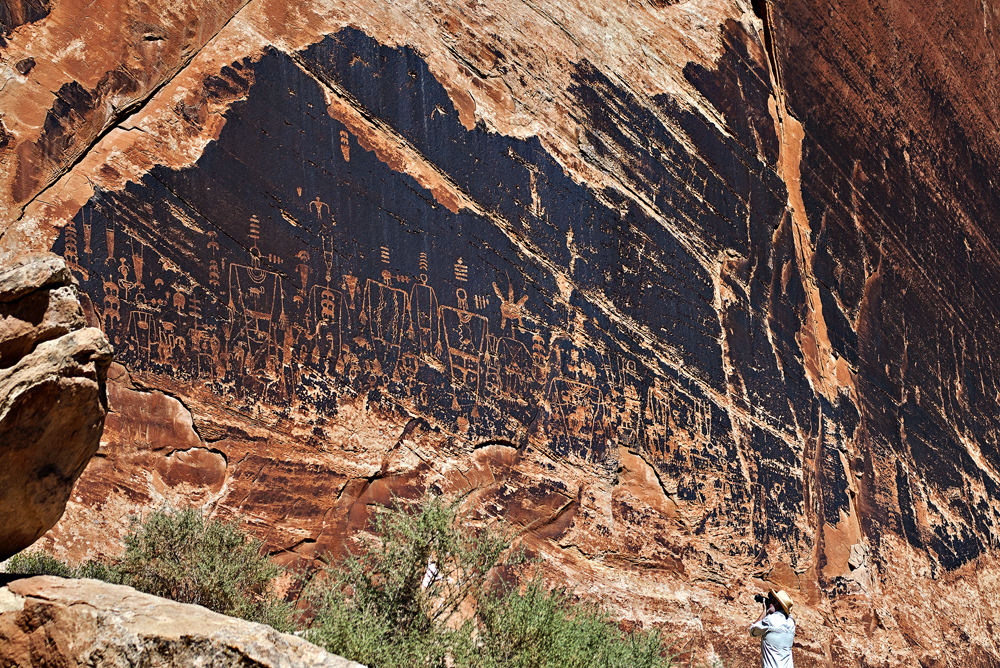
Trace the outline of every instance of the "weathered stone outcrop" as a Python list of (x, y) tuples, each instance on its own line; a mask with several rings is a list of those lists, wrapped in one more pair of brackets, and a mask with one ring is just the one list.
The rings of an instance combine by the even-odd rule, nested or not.
[(12, 30), (25, 24), (40, 20), (48, 14), (50, 8), (48, 0), (0, 0), (0, 41)]
[(105, 440), (47, 547), (73, 559), (110, 549), (136, 509), (190, 500), (217, 513), (250, 516), (279, 559), (313, 558), (365, 526), (369, 505), (434, 489), (465, 496), (476, 514), (508, 517), (558, 578), (631, 618), (692, 637), (698, 653), (749, 666), (756, 650), (743, 634), (755, 587), (783, 586), (800, 602), (797, 666), (995, 665), (998, 661), (1000, 448), (998, 444), (1000, 228), (996, 10), (977, 0), (930, 7), (913, 1), (847, 0), (837, 3), (700, 0), (620, 3), (319, 0), (200, 4), (93, 0), (84, 11), (72, 0), (52, 0), (48, 17), (14, 30), (0, 56), (8, 80), (0, 92), (0, 203), (7, 216), (0, 254), (52, 249), (66, 258), (87, 297), (87, 315), (118, 347)]
[(132, 588), (93, 580), (78, 580), (41, 576), (14, 581), (0, 590), (0, 664), (25, 668), (48, 666), (100, 666), (104, 668), (143, 666), (147, 668), (189, 668), (194, 666), (276, 668), (364, 668), (359, 664), (331, 654), (295, 636), (280, 633), (267, 626), (225, 616), (195, 605), (183, 604), (138, 592)]
[(107, 407), (106, 376), (113, 350), (100, 330), (86, 326), (74, 279), (64, 260), (55, 254), (26, 254), (0, 270), (0, 561), (33, 543), (60, 519), (74, 484), (99, 446)]

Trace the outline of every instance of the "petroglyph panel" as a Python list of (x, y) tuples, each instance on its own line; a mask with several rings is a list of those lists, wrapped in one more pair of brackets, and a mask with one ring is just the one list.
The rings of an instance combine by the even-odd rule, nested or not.
[[(232, 104), (225, 129), (194, 166), (178, 171), (158, 167), (120, 191), (99, 191), (65, 228), (55, 248), (67, 256), (123, 363), (131, 369), (201, 384), (225, 403), (249, 415), (307, 419), (321, 428), (337, 415), (339, 400), (357, 397), (392, 402), (411, 413), (431, 415), (457, 436), (522, 444), (534, 435), (556, 454), (613, 466), (619, 444), (640, 450), (674, 480), (682, 498), (705, 499), (705, 479), (721, 476), (728, 481), (719, 502), (741, 503), (747, 482), (728, 451), (735, 447), (728, 418), (711, 397), (722, 385), (719, 319), (712, 306), (713, 283), (702, 262), (675, 237), (611, 191), (596, 193), (572, 181), (535, 140), (520, 141), (462, 127), (446, 94), (408, 49), (389, 49), (349, 29), (291, 59), (277, 52), (232, 67), (252, 83), (246, 100)], [(473, 203), (453, 211), (362, 144), (349, 128), (325, 112), (324, 92), (314, 79), (337, 81), (455, 180), (453, 186)], [(387, 98), (372, 87), (397, 84), (409, 110), (386, 108)], [(579, 78), (579, 94), (603, 83), (586, 82), (596, 74), (584, 68)], [(611, 301), (611, 314), (594, 299), (600, 295)]]

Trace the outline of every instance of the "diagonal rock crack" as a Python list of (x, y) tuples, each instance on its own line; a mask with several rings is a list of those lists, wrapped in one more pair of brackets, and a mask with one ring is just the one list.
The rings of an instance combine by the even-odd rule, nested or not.
[[(167, 85), (188, 68), (191, 62), (222, 32), (229, 26), (233, 19), (253, 1), (245, 0), (233, 14), (200, 46), (183, 59), (173, 73), (166, 77), (143, 96), (139, 97), (120, 109), (116, 109), (110, 120), (100, 132), (78, 153), (74, 159), (57, 170), (51, 175), (46, 185), (21, 206), (17, 217), (8, 223), (6, 229), (0, 231), (0, 240), (16, 223), (21, 221), (27, 208), (36, 201), (45, 202), (41, 198), (55, 186), (63, 176), (71, 171), (90, 154), (93, 149), (102, 142), (109, 133), (121, 127), (122, 122), (142, 111), (151, 100)], [(127, 131), (142, 130), (134, 127), (122, 128)]]

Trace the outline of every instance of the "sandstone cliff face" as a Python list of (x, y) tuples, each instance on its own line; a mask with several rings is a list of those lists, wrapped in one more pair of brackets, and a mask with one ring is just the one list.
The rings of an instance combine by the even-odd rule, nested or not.
[(100, 666), (104, 668), (143, 666), (150, 668), (189, 668), (193, 666), (275, 668), (364, 668), (359, 664), (333, 655), (295, 636), (280, 633), (266, 626), (228, 617), (195, 605), (182, 604), (138, 592), (132, 588), (90, 580), (76, 580), (43, 576), (16, 580), (0, 590), (0, 664), (25, 668), (37, 666)]
[(59, 520), (75, 483), (99, 445), (107, 406), (106, 377), (113, 350), (100, 330), (86, 327), (73, 276), (62, 258), (53, 254), (28, 254), (0, 269), (0, 561), (32, 544)]
[(75, 559), (91, 555), (123, 532), (129, 512), (163, 503), (194, 502), (221, 514), (246, 513), (282, 560), (311, 559), (365, 526), (368, 505), (433, 489), (467, 496), (477, 514), (510, 518), (553, 571), (631, 619), (668, 625), (706, 655), (752, 666), (756, 650), (744, 634), (755, 586), (781, 586), (800, 602), (797, 666), (994, 665), (997, 661), (997, 381), (992, 352), (997, 342), (997, 167), (995, 13), (972, 0), (943, 5), (857, 0), (832, 5), (704, 0), (599, 4), (538, 1), (452, 3), (252, 0), (245, 4), (91, 2), (84, 23), (77, 3), (54, 0), (48, 17), (13, 31), (3, 52), (1, 183), (7, 214), (2, 253), (51, 248), (65, 257), (89, 299), (88, 316), (117, 346), (105, 440), (48, 546)]

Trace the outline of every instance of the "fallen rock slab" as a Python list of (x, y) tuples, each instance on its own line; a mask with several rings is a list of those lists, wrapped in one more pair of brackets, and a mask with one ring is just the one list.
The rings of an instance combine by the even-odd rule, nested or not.
[(0, 561), (32, 544), (61, 518), (73, 486), (99, 446), (107, 410), (106, 376), (114, 350), (100, 329), (87, 327), (74, 280), (63, 258), (47, 253), (25, 254), (6, 267), (0, 267)]
[(295, 636), (281, 633), (268, 626), (225, 616), (196, 605), (183, 604), (139, 592), (129, 587), (85, 579), (67, 579), (50, 576), (38, 576), (15, 581), (0, 589), (0, 666), (101, 666), (107, 668), (142, 666), (148, 668), (188, 667), (331, 668), (365, 668), (359, 664), (329, 653)]

